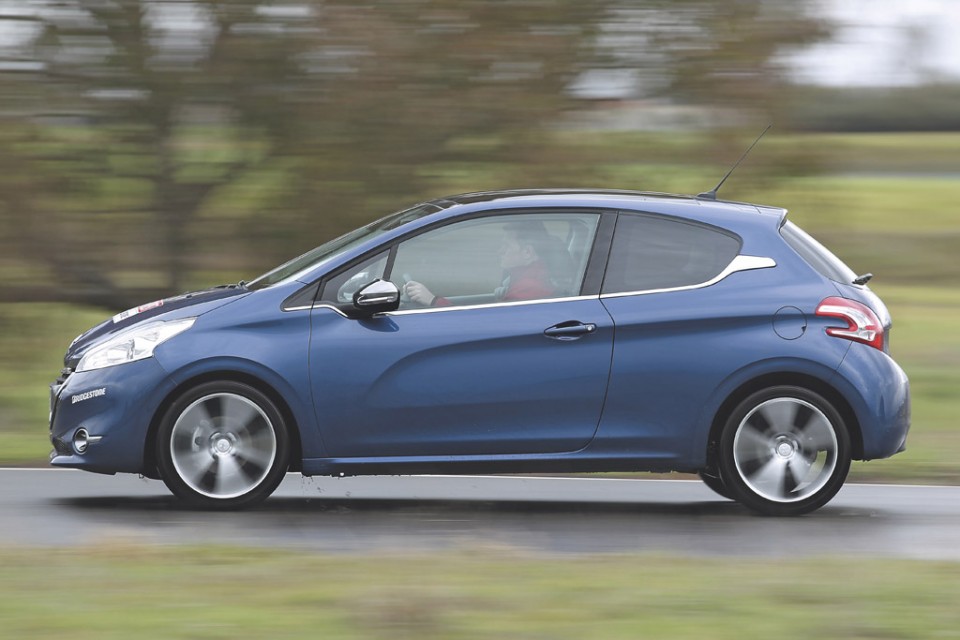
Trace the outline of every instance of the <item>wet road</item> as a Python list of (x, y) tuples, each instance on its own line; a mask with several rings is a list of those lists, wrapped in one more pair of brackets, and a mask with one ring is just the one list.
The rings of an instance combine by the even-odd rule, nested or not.
[(735, 555), (794, 558), (815, 555), (879, 556), (960, 560), (960, 487), (847, 485), (829, 505), (809, 516), (791, 519), (763, 518), (719, 497), (697, 481), (511, 477), (427, 477), (304, 478), (290, 473), (275, 495), (258, 508), (243, 512), (211, 513), (183, 509), (161, 483), (127, 475), (103, 476), (76, 471), (0, 469), (0, 545), (48, 546), (152, 542), (162, 544), (234, 544), (340, 553), (390, 552), (490, 548), (552, 554), (582, 554), (650, 552), (708, 556)]

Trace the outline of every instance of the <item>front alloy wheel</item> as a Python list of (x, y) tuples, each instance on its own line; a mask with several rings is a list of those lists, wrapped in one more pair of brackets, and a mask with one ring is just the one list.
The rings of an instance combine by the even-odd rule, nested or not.
[(281, 415), (269, 398), (254, 388), (238, 382), (214, 382), (200, 385), (180, 397), (166, 413), (159, 429), (156, 450), (161, 477), (174, 494), (196, 506), (220, 508), (236, 508), (257, 503), (271, 494), (282, 479), (288, 465), (289, 438)]
[(722, 476), (733, 497), (751, 509), (766, 515), (799, 515), (813, 511), (827, 503), (842, 486), (850, 467), (850, 439), (842, 418), (834, 407), (820, 395), (802, 387), (780, 386), (756, 392), (741, 402), (728, 418), (722, 433), (719, 459)]

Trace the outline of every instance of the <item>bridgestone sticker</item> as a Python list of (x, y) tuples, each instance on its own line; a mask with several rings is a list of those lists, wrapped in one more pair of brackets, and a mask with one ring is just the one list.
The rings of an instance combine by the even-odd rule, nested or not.
[(106, 395), (106, 388), (101, 388), (71, 396), (71, 404), (75, 404), (92, 398), (101, 397)]

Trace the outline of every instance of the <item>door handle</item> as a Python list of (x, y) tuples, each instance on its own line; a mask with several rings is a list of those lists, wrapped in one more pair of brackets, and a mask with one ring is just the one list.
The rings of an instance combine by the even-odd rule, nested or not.
[(550, 338), (560, 340), (574, 340), (586, 335), (590, 334), (596, 331), (596, 324), (592, 323), (582, 323), (578, 321), (568, 321), (550, 327), (544, 330), (544, 335)]

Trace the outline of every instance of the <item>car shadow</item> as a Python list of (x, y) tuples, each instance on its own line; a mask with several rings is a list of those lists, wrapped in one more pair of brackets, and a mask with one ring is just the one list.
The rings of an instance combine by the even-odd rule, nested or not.
[[(55, 505), (82, 512), (102, 511), (136, 513), (160, 512), (194, 514), (270, 514), (283, 515), (338, 514), (368, 514), (435, 515), (526, 514), (589, 515), (609, 516), (710, 517), (734, 516), (776, 520), (755, 514), (738, 503), (721, 499), (702, 501), (668, 502), (606, 502), (572, 501), (413, 499), (397, 498), (388, 499), (301, 497), (273, 497), (254, 507), (238, 510), (209, 510), (191, 507), (172, 496), (88, 496), (55, 499)], [(872, 509), (828, 505), (811, 514), (785, 520), (849, 518), (876, 518), (883, 515)]]

